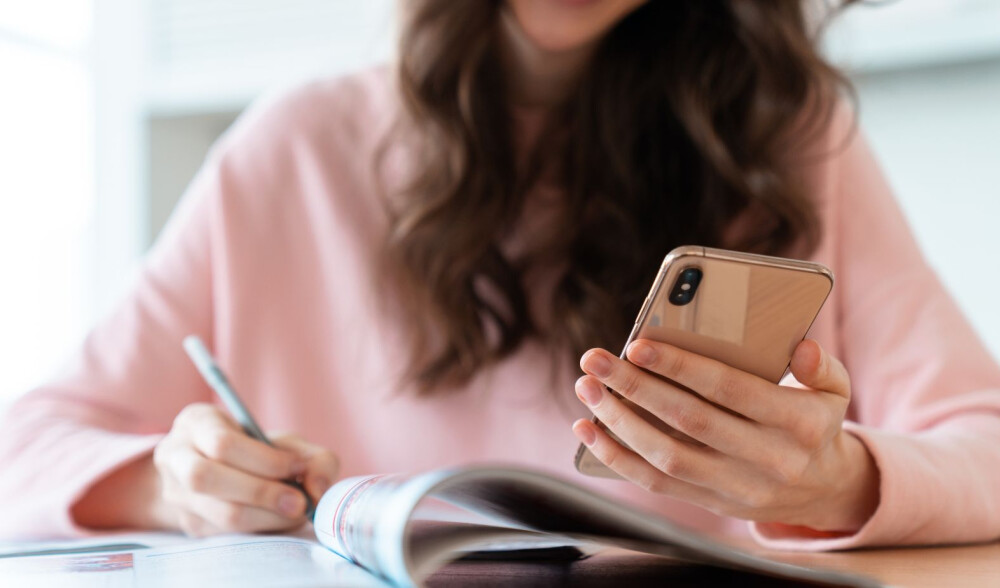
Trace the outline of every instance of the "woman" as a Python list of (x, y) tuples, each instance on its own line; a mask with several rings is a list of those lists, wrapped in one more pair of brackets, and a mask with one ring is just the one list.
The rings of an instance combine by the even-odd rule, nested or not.
[[(339, 476), (423, 469), (473, 461), (508, 461), (550, 470), (705, 531), (749, 530), (766, 545), (806, 549), (987, 540), (1000, 533), (1000, 372), (921, 257), (883, 178), (836, 98), (840, 78), (814, 51), (802, 7), (793, 2), (592, 0), (410, 1), (398, 68), (313, 84), (251, 110), (218, 144), (150, 256), (135, 291), (90, 336), (66, 374), (26, 396), (9, 414), (2, 430), (1, 518), (8, 533), (68, 533), (123, 527), (182, 529), (190, 534), (288, 529), (303, 522), (304, 498), (279, 480), (299, 475), (316, 498)], [(689, 243), (811, 258), (832, 267), (839, 280), (810, 337), (794, 351), (789, 386), (773, 385), (702, 357), (647, 341), (631, 346), (626, 363), (608, 351), (622, 342), (665, 251)], [(216, 406), (179, 344), (190, 332), (203, 336), (265, 427), (293, 431), (273, 449), (251, 440)], [(604, 384), (620, 390), (701, 444), (683, 443), (657, 432), (605, 391)], [(570, 465), (579, 440), (627, 482), (582, 479)], [(636, 450), (627, 450), (584, 420), (594, 413)], [(733, 413), (673, 388), (665, 378), (683, 383)]]

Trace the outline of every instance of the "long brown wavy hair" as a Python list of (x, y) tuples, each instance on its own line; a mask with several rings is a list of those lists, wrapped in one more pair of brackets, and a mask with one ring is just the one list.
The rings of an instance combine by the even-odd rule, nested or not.
[[(820, 237), (816, 206), (789, 163), (789, 154), (826, 128), (844, 80), (818, 53), (810, 21), (799, 0), (650, 0), (618, 23), (600, 42), (569, 98), (550, 116), (545, 130), (528, 154), (516, 154), (513, 117), (503, 74), (500, 33), (502, 0), (406, 0), (397, 74), (406, 127), (419, 142), (414, 148), (416, 171), (403, 192), (391, 195), (392, 226), (384, 258), (384, 274), (409, 320), (410, 364), (405, 377), (422, 393), (462, 386), (480, 369), (505, 358), (529, 337), (539, 337), (561, 352), (577, 356), (589, 348), (620, 346), (666, 251), (684, 243), (771, 254), (812, 251)], [(543, 175), (556, 181), (564, 198), (563, 215), (545, 244), (516, 259), (507, 259), (499, 246), (519, 220), (526, 200)], [(555, 260), (560, 276), (548, 303), (551, 318), (543, 329), (530, 311), (524, 277), (529, 266)], [(730, 226), (737, 217), (751, 222), (734, 236)]]

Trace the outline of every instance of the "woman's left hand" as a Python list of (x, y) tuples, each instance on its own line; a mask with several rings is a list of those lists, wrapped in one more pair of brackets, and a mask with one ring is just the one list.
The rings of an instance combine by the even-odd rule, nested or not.
[[(798, 344), (791, 361), (792, 375), (806, 388), (778, 385), (703, 356), (650, 340), (637, 340), (626, 351), (631, 364), (602, 349), (589, 350), (580, 361), (586, 374), (576, 382), (576, 393), (606, 427), (628, 445), (627, 449), (591, 422), (583, 419), (574, 423), (574, 432), (598, 459), (622, 477), (646, 489), (696, 504), (718, 514), (757, 521), (802, 526), (824, 531), (856, 532), (871, 516), (878, 503), (878, 471), (865, 446), (841, 427), (850, 398), (850, 382), (845, 367), (811, 339)], [(686, 442), (666, 434), (640, 416), (606, 389), (605, 385), (699, 443)]]

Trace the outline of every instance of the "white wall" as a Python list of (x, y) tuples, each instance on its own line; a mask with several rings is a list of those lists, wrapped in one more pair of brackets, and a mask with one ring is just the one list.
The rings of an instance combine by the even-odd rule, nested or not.
[(1000, 357), (1000, 58), (980, 62), (868, 74), (857, 78), (862, 123), (927, 256), (996, 357)]
[(91, 321), (110, 312), (130, 287), (150, 234), (139, 220), (147, 214), (146, 180), (147, 146), (143, 116), (142, 93), (145, 65), (144, 52), (140, 50), (147, 38), (145, 0), (94, 0), (94, 29), (95, 137), (94, 146), (97, 195), (97, 234), (94, 264), (94, 310)]
[(91, 61), (94, 33), (91, 0), (38, 0), (31, 2), (0, 2), (0, 413), (8, 402), (48, 376), (79, 342), (92, 320), (94, 260), (98, 233), (94, 151), (94, 79)]

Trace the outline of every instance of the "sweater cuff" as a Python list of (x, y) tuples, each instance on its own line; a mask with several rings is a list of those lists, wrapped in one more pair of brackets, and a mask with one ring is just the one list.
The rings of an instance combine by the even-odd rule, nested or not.
[(841, 550), (867, 546), (896, 545), (912, 543), (906, 539), (913, 520), (913, 507), (922, 502), (917, 486), (917, 480), (912, 480), (914, 462), (923, 461), (911, 438), (860, 425), (852, 422), (845, 422), (843, 428), (862, 442), (872, 456), (879, 474), (879, 503), (871, 517), (857, 532), (849, 534), (818, 531), (813, 529), (776, 523), (750, 522), (750, 533), (758, 543), (767, 548), (798, 551), (822, 551)]
[(85, 447), (90, 458), (88, 467), (77, 471), (73, 475), (57, 488), (52, 489), (53, 495), (43, 502), (60, 506), (51, 513), (55, 519), (41, 527), (55, 531), (59, 536), (90, 536), (102, 534), (103, 532), (78, 525), (72, 514), (72, 510), (78, 501), (97, 483), (125, 465), (149, 455), (164, 435), (138, 435), (99, 430), (87, 430), (86, 445), (81, 441), (80, 447)]

